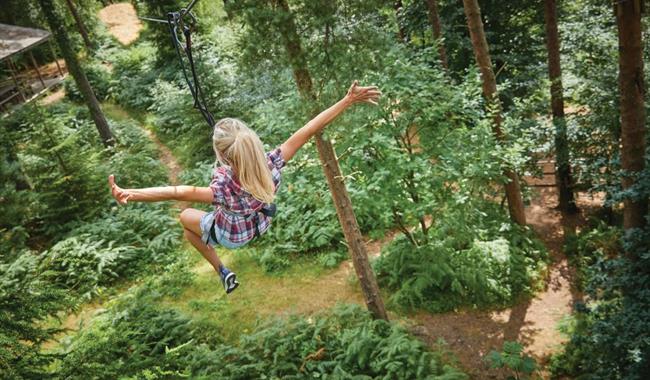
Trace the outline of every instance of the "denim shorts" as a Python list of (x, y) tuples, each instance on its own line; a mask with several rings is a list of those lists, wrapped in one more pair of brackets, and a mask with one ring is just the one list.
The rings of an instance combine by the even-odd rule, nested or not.
[(212, 225), (214, 218), (214, 211), (205, 214), (201, 219), (200, 224), (201, 231), (202, 235), (202, 241), (213, 247), (220, 245), (228, 249), (235, 249), (245, 245), (249, 242), (235, 243), (231, 242), (224, 237), (223, 236), (223, 232), (215, 224), (215, 234), (217, 239), (216, 242), (210, 234), (210, 229)]

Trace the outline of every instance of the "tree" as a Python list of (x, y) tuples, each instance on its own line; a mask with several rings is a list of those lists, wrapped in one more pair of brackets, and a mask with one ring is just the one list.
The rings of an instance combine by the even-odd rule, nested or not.
[(393, 5), (395, 12), (398, 29), (398, 37), (401, 42), (408, 42), (408, 34), (403, 24), (402, 17), (403, 12), (404, 8), (401, 0), (395, 0)]
[(442, 67), (446, 70), (448, 70), (448, 64), (446, 50), (444, 44), (442, 40), (442, 29), (438, 11), (437, 0), (426, 0), (426, 3), (428, 11), (428, 18), (432, 28), (433, 38), (437, 41), (437, 45), (440, 59)]
[[(616, 18), (618, 29), (619, 63), (619, 77), (621, 132), (621, 165), (624, 172), (622, 182), (623, 189), (627, 190), (634, 187), (638, 175), (644, 170), (645, 140), (645, 112), (644, 95), (645, 89), (643, 67), (643, 53), (641, 19), (642, 0), (616, 2)], [(624, 199), (624, 228), (627, 229), (643, 227), (646, 223), (645, 219), (648, 209), (648, 200), (645, 196), (629, 195)]]
[[(160, 66), (164, 66), (168, 65), (170, 61), (176, 59), (176, 52), (174, 46), (171, 42), (170, 30), (166, 24), (153, 23), (149, 25), (148, 38), (154, 43), (157, 49), (157, 61)], [(182, 7), (186, 5), (186, 1), (176, 0), (145, 0), (138, 2), (136, 4), (139, 15), (144, 15), (156, 18), (167, 19), (168, 12), (175, 12), (180, 11)]]
[(544, 9), (549, 78), (551, 82), (551, 101), (553, 120), (555, 127), (556, 178), (559, 195), (559, 208), (564, 212), (571, 213), (575, 213), (577, 209), (572, 188), (572, 179), (568, 147), (566, 123), (564, 117), (564, 105), (562, 79), (560, 60), (560, 43), (557, 22), (557, 17), (556, 0), (545, 0)]
[[(502, 119), (501, 108), (501, 104), (497, 93), (496, 80), (492, 65), (488, 46), (485, 35), (481, 18), (480, 9), (476, 0), (463, 0), (464, 7), (469, 31), (476, 61), (481, 73), (483, 95), (493, 116), (493, 120), (492, 129), (495, 136), (500, 142), (505, 142), (505, 136), (501, 128)], [(513, 169), (504, 169), (504, 176), (509, 180), (505, 185), (506, 198), (508, 203), (510, 216), (513, 221), (521, 225), (526, 225), (526, 220), (518, 176)]]
[(76, 23), (85, 45), (88, 50), (92, 49), (93, 45), (91, 41), (87, 30), (83, 22), (72, 1), (73, 0), (66, 0), (66, 4), (74, 19)]
[(52, 0), (39, 0), (39, 4), (49, 26), (63, 56), (66, 62), (66, 65), (82, 95), (93, 119), (104, 145), (111, 146), (115, 143), (115, 139), (111, 132), (107, 121), (91, 86), (74, 52), (61, 18), (56, 9)]
[[(387, 314), (379, 290), (374, 273), (369, 263), (366, 247), (361, 234), (348, 192), (343, 179), (335, 152), (330, 141), (326, 139), (320, 133), (315, 136), (318, 152), (344, 235), (346, 240), (368, 309), (375, 318), (387, 320)], [(272, 0), (272, 3), (282, 20), (279, 24), (282, 41), (292, 69), (297, 88), (302, 98), (309, 102), (314, 102), (316, 97), (310, 72), (293, 17), (285, 0)], [(320, 111), (315, 108), (312, 114), (316, 114)]]

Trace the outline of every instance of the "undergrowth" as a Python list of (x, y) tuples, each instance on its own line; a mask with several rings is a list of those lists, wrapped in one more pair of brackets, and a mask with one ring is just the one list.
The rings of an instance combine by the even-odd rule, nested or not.
[(248, 379), (300, 379), (315, 378), (338, 379), (366, 378), (371, 379), (467, 379), (465, 375), (455, 368), (445, 351), (431, 351), (396, 324), (370, 318), (369, 314), (357, 306), (340, 306), (312, 317), (294, 316), (283, 319), (272, 318), (261, 322), (249, 333), (241, 335), (236, 344), (225, 342), (221, 336), (219, 321), (189, 318), (174, 309), (162, 307), (155, 303), (163, 297), (176, 295), (190, 278), (186, 269), (177, 267), (165, 275), (147, 281), (143, 286), (133, 289), (118, 299), (86, 329), (65, 345), (62, 358), (56, 367), (57, 374), (62, 377), (153, 379), (187, 377), (193, 378)]
[(461, 306), (480, 307), (495, 305), (505, 306), (511, 303), (520, 295), (531, 294), (546, 268), (547, 252), (541, 243), (527, 230), (511, 223), (496, 210), (496, 205), (485, 204), (486, 216), (473, 220), (464, 219), (452, 212), (436, 221), (429, 231), (425, 244), (416, 247), (404, 235), (397, 238), (385, 248), (375, 266), (379, 283), (392, 291), (389, 300), (392, 305), (407, 310), (423, 308), (433, 312), (449, 311)]

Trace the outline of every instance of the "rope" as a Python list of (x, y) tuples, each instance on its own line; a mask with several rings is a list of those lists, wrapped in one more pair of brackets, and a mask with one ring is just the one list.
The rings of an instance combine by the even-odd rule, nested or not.
[[(141, 19), (152, 22), (165, 23), (168, 25), (174, 47), (178, 57), (183, 75), (192, 96), (194, 100), (193, 107), (199, 110), (208, 125), (212, 129), (215, 123), (214, 117), (207, 108), (207, 103), (197, 75), (192, 50), (192, 45), (191, 32), (197, 20), (191, 10), (199, 0), (192, 0), (186, 7), (176, 12), (169, 12), (166, 20), (144, 17), (138, 17)], [(187, 59), (189, 66), (192, 79), (191, 81), (183, 57), (184, 55)], [(179, 27), (182, 31), (185, 47), (179, 37)], [(189, 23), (186, 24), (185, 17), (189, 17)]]
[[(168, 13), (168, 23), (173, 43), (179, 59), (184, 78), (193, 97), (194, 103), (193, 107), (199, 110), (211, 129), (215, 123), (214, 118), (207, 107), (207, 103), (196, 72), (194, 60), (192, 52), (192, 41), (191, 36), (192, 28), (196, 20), (192, 13), (184, 9), (179, 12), (172, 12)], [(190, 81), (183, 57), (183, 53), (187, 58), (189, 65), (192, 80)], [(178, 28), (182, 29), (185, 42), (185, 47), (183, 47), (178, 35)], [(190, 26), (186, 25), (182, 18), (182, 14), (190, 16), (191, 22)], [(195, 0), (189, 5), (192, 6), (197, 0)]]

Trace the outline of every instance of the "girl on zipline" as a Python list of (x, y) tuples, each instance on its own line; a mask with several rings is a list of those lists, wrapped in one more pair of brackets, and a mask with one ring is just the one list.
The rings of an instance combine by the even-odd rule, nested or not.
[(112, 194), (119, 204), (125, 204), (129, 201), (142, 202), (153, 202), (170, 200), (207, 203), (215, 206), (215, 210), (209, 213), (188, 207), (180, 213), (180, 220), (184, 228), (184, 235), (211, 265), (220, 276), (226, 293), (232, 292), (239, 284), (234, 273), (224, 266), (213, 248), (218, 244), (229, 250), (243, 246), (268, 229), (275, 212), (274, 198), (281, 180), (281, 169), (307, 141), (331, 122), (351, 105), (364, 102), (376, 105), (381, 92), (374, 86), (360, 87), (356, 80), (342, 99), (307, 123), (275, 150), (265, 153), (262, 143), (256, 133), (240, 120), (231, 118), (222, 119), (213, 126), (213, 147), (216, 157), (215, 168), (209, 187), (181, 186), (170, 186), (135, 189), (123, 189), (116, 184), (112, 174), (108, 179)]

